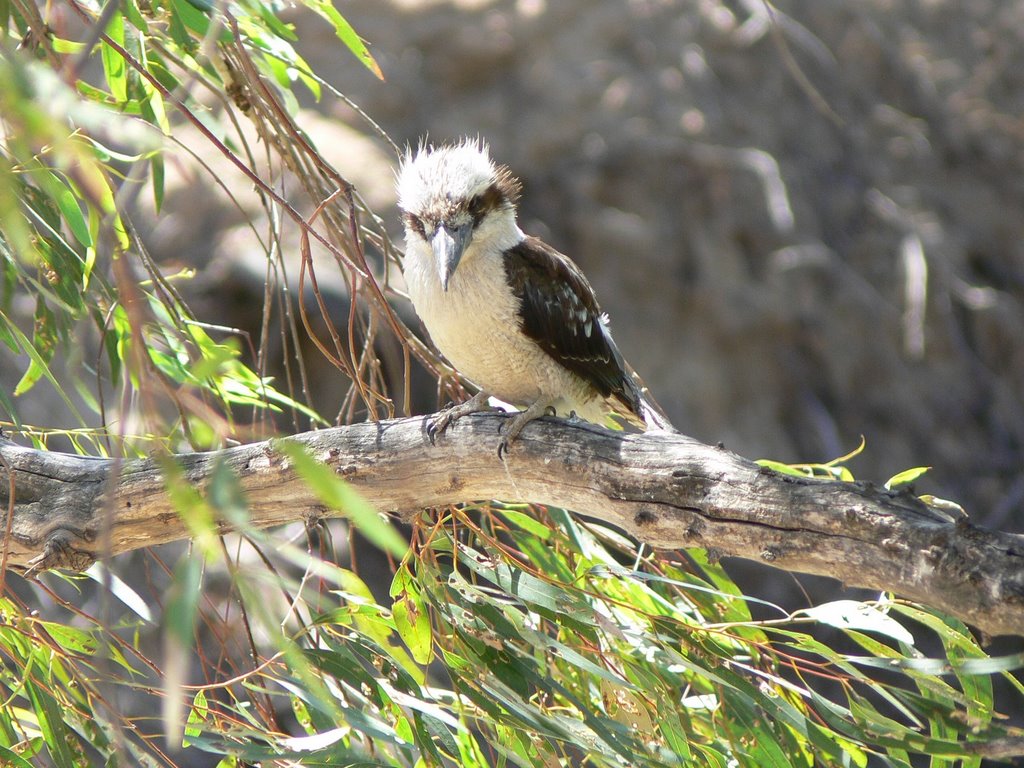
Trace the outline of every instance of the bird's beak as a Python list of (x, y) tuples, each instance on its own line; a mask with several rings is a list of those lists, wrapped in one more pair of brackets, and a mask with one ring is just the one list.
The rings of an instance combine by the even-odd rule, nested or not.
[(442, 223), (438, 228), (431, 241), (431, 245), (435, 258), (441, 283), (443, 290), (447, 291), (449, 282), (457, 267), (470, 241), (472, 232), (470, 223), (457, 226), (450, 226)]

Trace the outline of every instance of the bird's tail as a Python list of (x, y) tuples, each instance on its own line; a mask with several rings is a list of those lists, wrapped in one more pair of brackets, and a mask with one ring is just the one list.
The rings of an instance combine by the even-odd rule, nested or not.
[(672, 424), (665, 413), (644, 388), (642, 392), (640, 400), (641, 412), (640, 414), (646, 426), (645, 431), (653, 429), (658, 431), (679, 432)]
[(633, 426), (644, 431), (654, 430), (672, 432), (678, 432), (663, 410), (650, 393), (647, 387), (633, 369), (627, 365), (628, 387), (627, 385), (628, 399), (619, 395), (615, 402), (610, 403), (615, 414)]
[(636, 409), (637, 415), (643, 420), (643, 425), (638, 425), (645, 431), (655, 430), (675, 433), (679, 431), (671, 423), (664, 410), (653, 397), (644, 382), (632, 367), (627, 364), (627, 370), (635, 389), (636, 404), (640, 407)]

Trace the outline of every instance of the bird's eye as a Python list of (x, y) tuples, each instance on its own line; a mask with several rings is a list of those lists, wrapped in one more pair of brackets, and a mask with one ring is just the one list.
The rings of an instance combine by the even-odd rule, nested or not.
[(425, 228), (422, 219), (414, 214), (410, 213), (405, 213), (405, 222), (408, 227), (418, 233), (420, 236), (425, 237)]
[(499, 208), (502, 204), (503, 200), (503, 195), (496, 185), (492, 185), (483, 192), (473, 197), (469, 202), (468, 207), (468, 211), (473, 218), (475, 224), (479, 224), (482, 218), (488, 213)]

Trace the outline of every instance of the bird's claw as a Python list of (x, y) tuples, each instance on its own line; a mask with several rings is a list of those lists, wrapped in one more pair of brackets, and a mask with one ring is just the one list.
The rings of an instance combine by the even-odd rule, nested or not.
[(504, 461), (509, 455), (511, 444), (517, 435), (519, 430), (517, 430), (511, 434), (506, 434), (510, 429), (514, 430), (516, 425), (516, 416), (512, 416), (501, 421), (498, 426), (498, 433), (502, 436), (497, 449), (497, 454), (499, 461)]
[(526, 425), (537, 418), (544, 415), (556, 415), (555, 409), (549, 405), (543, 406), (538, 402), (512, 417), (503, 421), (499, 425), (498, 432), (503, 436), (498, 448), (498, 457), (502, 460), (508, 456), (511, 445), (518, 437)]
[(510, 418), (508, 419), (503, 419), (498, 426), (498, 434), (502, 436), (497, 449), (497, 454), (499, 461), (503, 461), (509, 455), (510, 441), (505, 434), (506, 425), (507, 425), (514, 419)]
[(487, 395), (483, 392), (479, 392), (463, 404), (455, 404), (450, 402), (440, 411), (436, 417), (429, 421), (426, 427), (427, 436), (431, 444), (435, 446), (437, 435), (441, 434), (456, 420), (471, 413), (501, 410), (487, 404)]
[(431, 445), (435, 445), (437, 435), (443, 433), (452, 422), (451, 412), (451, 407), (444, 409), (436, 418), (431, 420), (427, 425), (426, 429), (427, 435)]

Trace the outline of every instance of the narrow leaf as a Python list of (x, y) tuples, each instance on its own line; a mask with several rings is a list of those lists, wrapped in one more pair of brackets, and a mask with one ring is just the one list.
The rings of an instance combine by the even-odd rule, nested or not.
[(97, 561), (84, 573), (101, 585), (109, 584), (110, 592), (144, 621), (151, 624), (153, 620), (152, 613), (147, 603), (138, 593), (116, 574), (110, 571), (102, 561)]
[(393, 526), (381, 517), (377, 510), (349, 485), (336, 475), (329, 465), (316, 460), (300, 443), (287, 440), (274, 441), (274, 446), (290, 458), (296, 471), (325, 505), (344, 514), (360, 532), (376, 546), (398, 557), (403, 557), (407, 549), (406, 542)]
[(923, 466), (905, 470), (891, 477), (883, 486), (887, 489), (891, 489), (914, 482), (915, 480), (923, 475), (931, 469), (931, 467)]
[[(125, 102), (128, 98), (128, 84), (126, 63), (122, 55), (104, 41), (101, 45), (101, 56), (106, 80), (111, 93), (118, 102)], [(124, 27), (124, 19), (120, 12), (115, 12), (107, 28), (106, 33), (111, 40), (123, 48), (125, 40)]]
[(306, 0), (305, 4), (332, 24), (338, 37), (359, 60), (378, 78), (384, 80), (383, 74), (378, 64), (370, 53), (366, 45), (349, 23), (334, 7), (330, 0)]
[(165, 737), (169, 744), (184, 738), (184, 685), (192, 654), (194, 631), (201, 591), (202, 560), (186, 555), (178, 561), (168, 592), (164, 621), (164, 694), (162, 703)]
[(59, 193), (56, 197), (55, 201), (75, 239), (85, 247), (92, 246), (94, 242), (90, 232), (89, 227), (75, 196), (66, 186), (58, 182)]
[(802, 614), (828, 625), (843, 629), (859, 629), (880, 633), (910, 646), (914, 646), (914, 636), (898, 622), (877, 607), (868, 603), (849, 600), (838, 600), (804, 610)]

